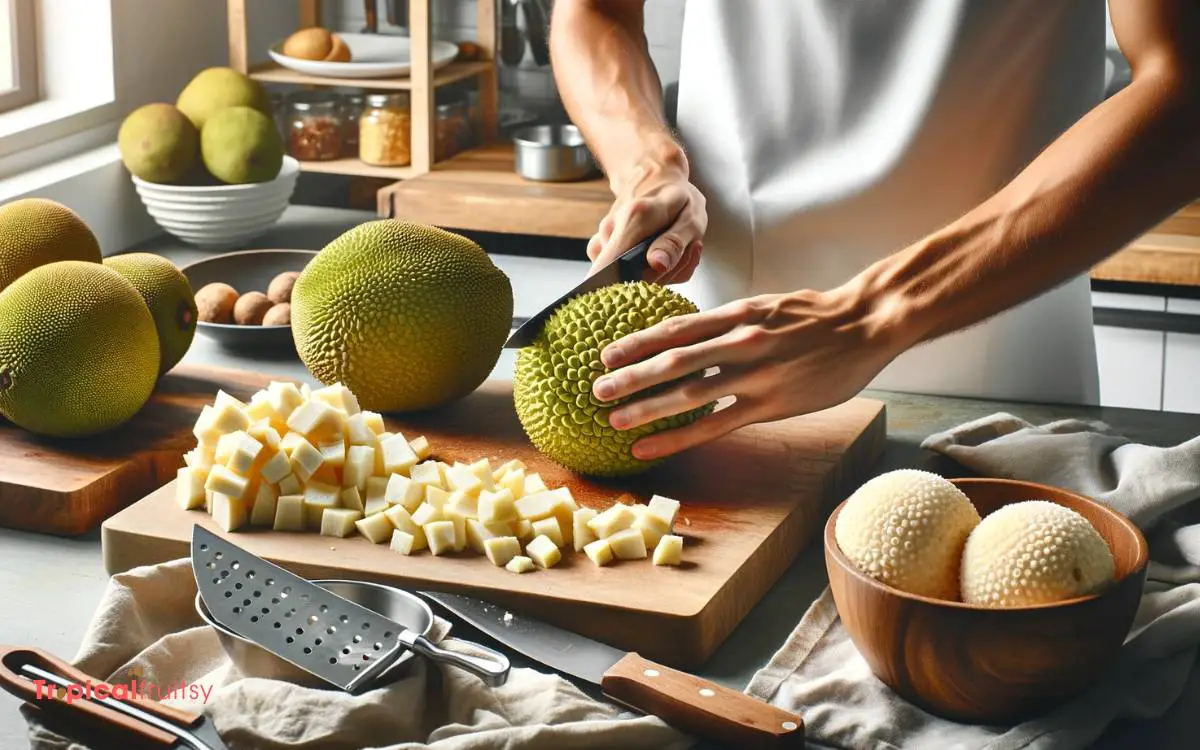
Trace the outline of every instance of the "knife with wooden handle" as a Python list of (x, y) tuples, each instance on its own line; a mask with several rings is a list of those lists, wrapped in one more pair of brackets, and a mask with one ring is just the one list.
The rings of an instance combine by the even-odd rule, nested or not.
[(559, 672), (600, 686), (605, 695), (613, 701), (641, 713), (652, 714), (685, 733), (747, 750), (790, 750), (804, 748), (804, 726), (801, 716), (743, 694), (571, 632), (470, 597), (447, 593), (421, 591), (421, 595), (510, 648)]

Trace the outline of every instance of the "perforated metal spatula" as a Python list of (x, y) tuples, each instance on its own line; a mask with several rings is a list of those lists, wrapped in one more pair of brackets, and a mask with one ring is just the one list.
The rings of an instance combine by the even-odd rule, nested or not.
[(430, 659), (470, 671), (492, 686), (506, 682), (510, 664), (504, 655), (476, 644), (489, 658), (448, 651), (390, 619), (346, 599), (254, 555), (196, 524), (193, 528), (191, 562), (200, 593), (215, 621), (281, 658), (353, 695), (367, 689), (408, 648)]

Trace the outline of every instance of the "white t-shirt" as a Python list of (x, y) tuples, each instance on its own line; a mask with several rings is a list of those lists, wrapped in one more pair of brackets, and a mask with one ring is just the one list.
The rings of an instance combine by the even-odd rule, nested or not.
[[(707, 196), (710, 224), (697, 276), (678, 289), (706, 309), (747, 295), (837, 286), (870, 264), (956, 219), (1008, 182), (1047, 145), (1102, 99), (1104, 80), (1105, 0), (690, 0), (686, 3), (677, 119), (697, 185)], [(978, 326), (914, 348), (897, 359), (871, 385), (879, 388), (964, 396), (1096, 404), (1098, 389), (1088, 279), (1082, 276)]]

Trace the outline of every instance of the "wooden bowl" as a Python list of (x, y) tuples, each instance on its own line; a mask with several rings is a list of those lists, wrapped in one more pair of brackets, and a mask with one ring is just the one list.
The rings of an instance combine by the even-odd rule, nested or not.
[(984, 517), (1005, 504), (1037, 499), (1051, 501), (1079, 512), (1095, 526), (1114, 554), (1117, 581), (1098, 594), (1050, 604), (1007, 609), (995, 609), (915, 595), (894, 589), (860, 572), (840, 550), (834, 537), (835, 524), (844, 502), (831, 515), (825, 527), (824, 546), (831, 591), (847, 633), (877, 677), (905, 699), (940, 717), (972, 723), (1011, 723), (1039, 715), (1078, 695), (1099, 677), (1118, 652), (1135, 618), (1147, 572), (1148, 548), (1142, 532), (1124, 516), (1092, 500), (1062, 489), (1026, 482), (998, 479), (959, 479), (954, 481)]
[[(241, 251), (207, 257), (181, 267), (181, 273), (187, 278), (192, 289), (197, 291), (208, 283), (219, 282), (230, 284), (241, 294), (252, 291), (266, 292), (270, 283), (278, 274), (291, 271), (300, 272), (317, 253), (309, 250), (265, 249)], [(290, 325), (272, 326), (250, 326), (201, 322), (197, 323), (197, 333), (212, 339), (223, 346), (236, 351), (295, 355), (295, 348)]]

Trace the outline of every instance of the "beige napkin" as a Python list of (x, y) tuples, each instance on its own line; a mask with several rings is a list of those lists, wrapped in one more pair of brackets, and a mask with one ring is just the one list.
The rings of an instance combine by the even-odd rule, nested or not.
[(1106, 425), (1069, 419), (1038, 427), (1003, 412), (927, 438), (922, 447), (941, 452), (982, 475), (1029, 480), (1070, 489), (1092, 497), (1129, 516), (1147, 534), (1153, 559), (1137, 619), (1113, 669), (1081, 697), (1042, 717), (1016, 726), (973, 726), (938, 719), (902, 699), (875, 678), (841, 626), (829, 589), (824, 591), (768, 665), (756, 674), (746, 692), (803, 714), (810, 739), (823, 746), (864, 750), (888, 748), (960, 748), (964, 750), (1069, 749), (1090, 746), (1116, 717), (1149, 718), (1162, 715), (1184, 690), (1200, 641), (1200, 520), (1185, 517), (1200, 494), (1200, 437), (1170, 449), (1139, 445), (1113, 434)]
[[(177, 693), (161, 702), (208, 715), (230, 750), (333, 750), (367, 748), (457, 750), (528, 748), (535, 750), (681, 749), (691, 746), (691, 740), (653, 717), (633, 716), (590, 698), (561, 677), (515, 667), (504, 687), (490, 688), (471, 675), (416, 659), (404, 679), (355, 697), (336, 690), (315, 689), (240, 674), (227, 658), (214, 632), (193, 611), (196, 586), (188, 559), (140, 568), (112, 577), (73, 664), (85, 672), (113, 684), (128, 684), (131, 678), (162, 692), (174, 687)], [(27, 711), (32, 746), (40, 750), (87, 750), (45, 729)], [(450, 629), (440, 617), (432, 635), (440, 641)], [(462, 648), (457, 643), (443, 642), (447, 648)]]

